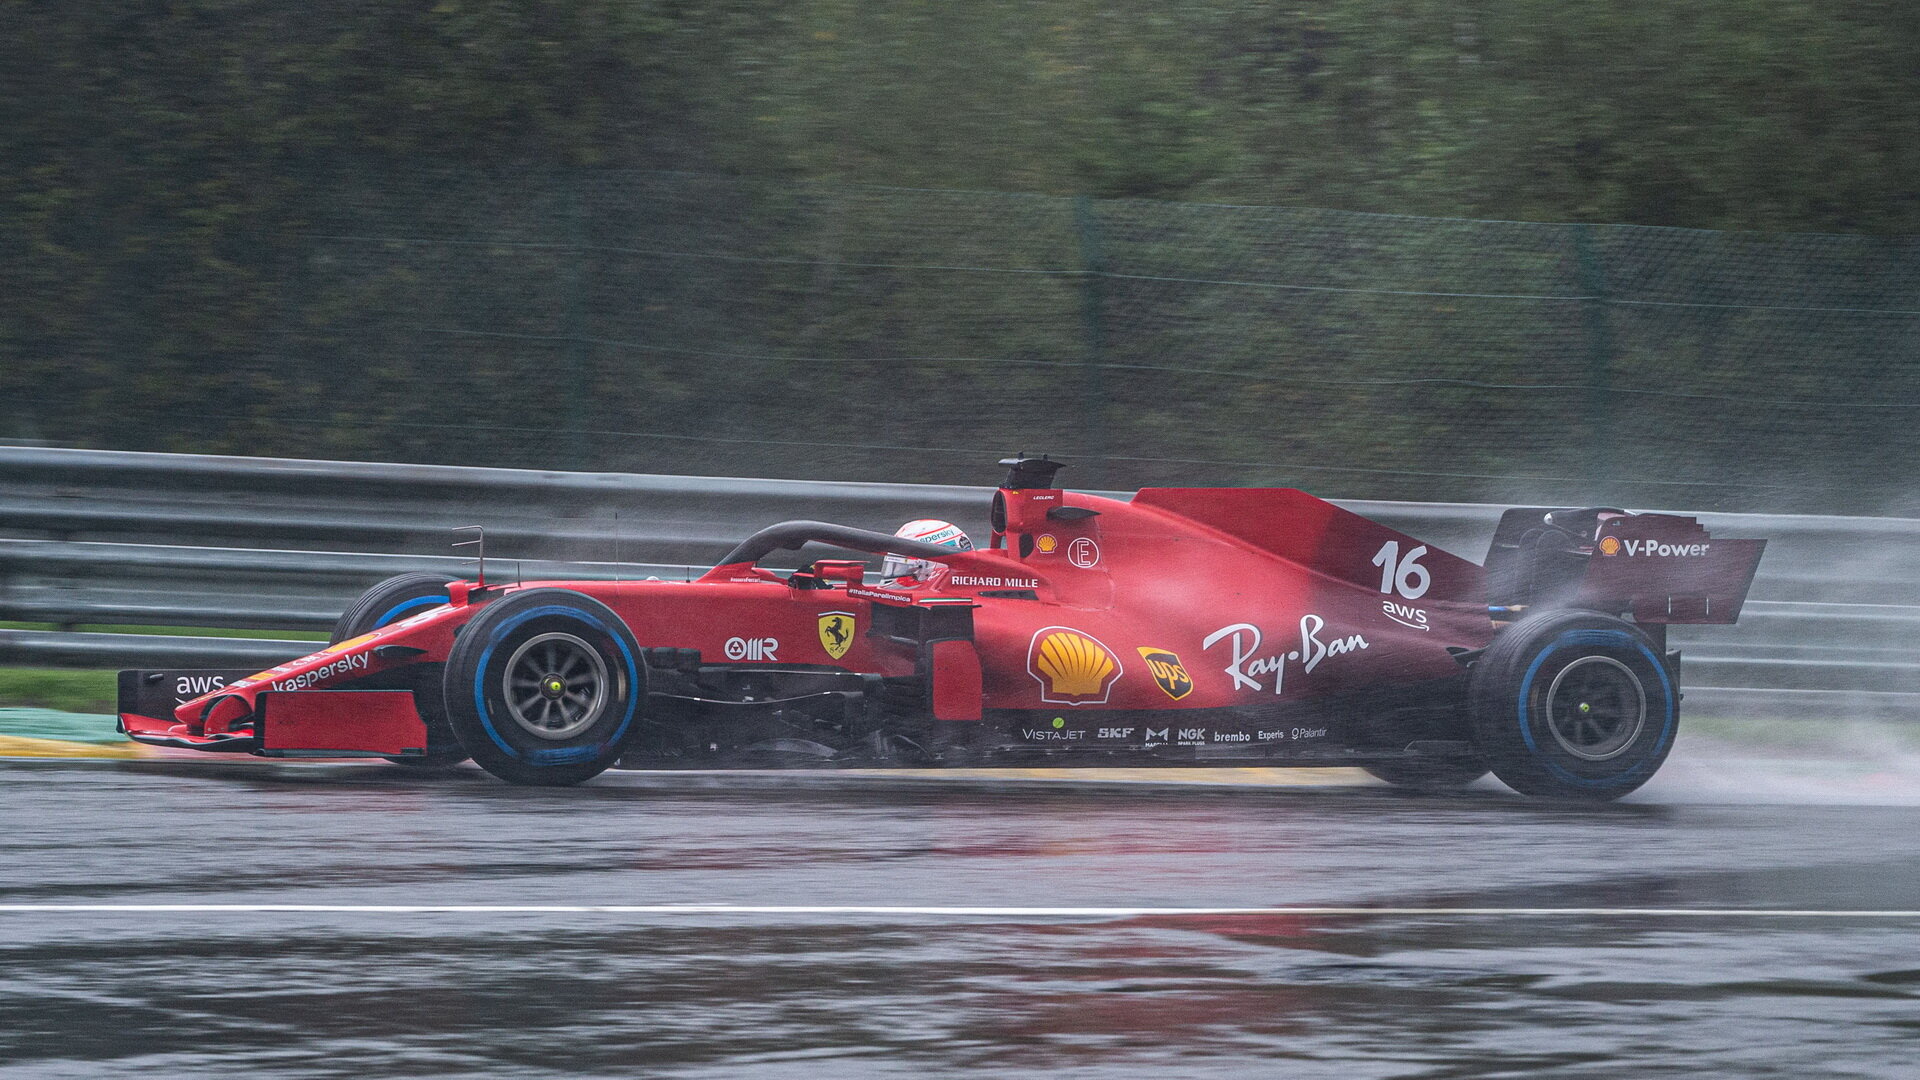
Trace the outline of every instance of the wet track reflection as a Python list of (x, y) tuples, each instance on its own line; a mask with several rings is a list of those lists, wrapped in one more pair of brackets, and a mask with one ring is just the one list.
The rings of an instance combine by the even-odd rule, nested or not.
[[(0, 916), (0, 1076), (655, 1075), (737, 1077), (948, 1075), (1424, 1077), (1690, 1075), (1907, 1077), (1920, 1054), (1920, 919), (1674, 918), (1617, 909), (1920, 908), (1920, 813), (1906, 806), (1681, 805), (1545, 806), (1490, 791), (1452, 798), (1413, 797), (1370, 786), (1217, 792), (1113, 787), (1068, 790), (847, 778), (616, 775), (572, 792), (511, 789), (473, 773), (430, 779), (383, 767), (184, 766), (0, 764), (0, 904), (23, 905)], [(66, 904), (986, 906), (1604, 908), (1615, 914), (968, 916), (932, 913), (55, 911)]]

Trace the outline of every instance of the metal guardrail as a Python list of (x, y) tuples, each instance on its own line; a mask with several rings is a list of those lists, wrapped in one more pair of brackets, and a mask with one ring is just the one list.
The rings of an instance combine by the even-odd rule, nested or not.
[[(473, 558), (264, 549), (242, 549), (0, 538), (0, 619), (73, 625), (113, 623), (142, 625), (315, 630), (329, 630), (345, 606), (372, 582), (407, 571), (437, 571), (466, 577), (475, 570)], [(503, 559), (496, 554), (492, 570), (496, 577), (608, 579), (646, 577), (678, 577), (705, 569), (691, 566)]]
[[(933, 515), (981, 527), (990, 488), (627, 474), (602, 474), (0, 447), (0, 620), (56, 624), (61, 630), (0, 630), (0, 663), (99, 667), (267, 664), (309, 651), (311, 642), (72, 632), (73, 627), (96, 624), (323, 631), (365, 586), (407, 569), (470, 573), (472, 559), (445, 554), (453, 526), (486, 525), (490, 574), (543, 578), (677, 577), (702, 571), (740, 539), (774, 520), (815, 517), (888, 532), (902, 520)], [(1715, 535), (1765, 537), (1771, 543), (1739, 626), (1676, 629), (1690, 695), (1739, 712), (1782, 707), (1920, 715), (1920, 520), (1702, 513)], [(1345, 501), (1345, 506), (1476, 561), (1484, 553), (1502, 506)]]

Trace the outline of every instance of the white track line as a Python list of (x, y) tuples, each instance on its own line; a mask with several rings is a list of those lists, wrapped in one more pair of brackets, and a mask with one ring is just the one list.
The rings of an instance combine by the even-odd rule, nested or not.
[(56, 903), (0, 905), (0, 914), (96, 913), (101, 914), (160, 914), (311, 913), (334, 914), (595, 914), (681, 916), (716, 915), (847, 915), (994, 918), (1111, 918), (1237, 916), (1615, 917), (1745, 919), (1831, 919), (1920, 920), (1920, 910), (1576, 907), (1446, 907), (1277, 906), (1273, 907), (1087, 907), (674, 904), (649, 905), (369, 904)]

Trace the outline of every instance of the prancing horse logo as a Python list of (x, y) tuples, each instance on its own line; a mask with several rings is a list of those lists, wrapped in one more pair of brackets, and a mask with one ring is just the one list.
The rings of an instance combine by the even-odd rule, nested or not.
[(857, 629), (856, 617), (853, 613), (836, 611), (819, 614), (818, 620), (818, 633), (821, 644), (830, 657), (837, 660), (846, 654), (850, 648)]

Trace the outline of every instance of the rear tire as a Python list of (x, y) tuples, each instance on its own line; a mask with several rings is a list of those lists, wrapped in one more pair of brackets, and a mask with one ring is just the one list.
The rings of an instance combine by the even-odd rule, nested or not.
[[(450, 602), (447, 585), (458, 578), (449, 575), (412, 571), (391, 577), (364, 592), (337, 620), (329, 644), (337, 644)], [(470, 757), (447, 723), (439, 665), (418, 665), (372, 676), (386, 688), (412, 690), (418, 711), (427, 729), (427, 747), (424, 756), (386, 758), (393, 763), (413, 768), (444, 768), (463, 762)], [(370, 684), (361, 688), (376, 688)]]
[(646, 670), (630, 631), (615, 613), (591, 597), (566, 589), (542, 588), (509, 593), (486, 604), (461, 632), (449, 655), (443, 684), (448, 716), (454, 732), (480, 766), (508, 782), (531, 785), (571, 785), (589, 779), (616, 763), (637, 727), (647, 690)]
[(1642, 630), (1623, 620), (1596, 611), (1562, 610), (1530, 616), (1505, 629), (1474, 666), (1470, 691), (1476, 742), (1495, 775), (1517, 791), (1530, 795), (1591, 801), (1610, 801), (1638, 788), (1656, 772), (1671, 749), (1678, 724), (1678, 689), (1668, 662)]

